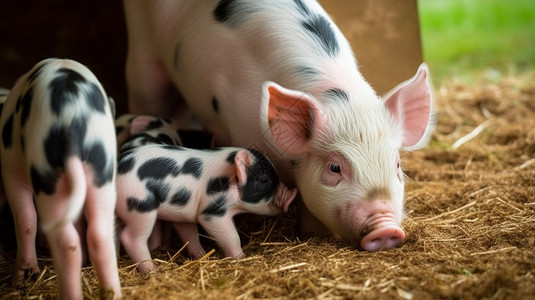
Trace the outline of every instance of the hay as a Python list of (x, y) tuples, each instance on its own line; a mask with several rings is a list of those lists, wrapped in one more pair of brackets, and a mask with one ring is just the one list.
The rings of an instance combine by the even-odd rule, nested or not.
[[(398, 248), (372, 253), (360, 251), (333, 237), (317, 237), (300, 240), (295, 231), (295, 211), (277, 218), (265, 218), (253, 216), (239, 216), (237, 221), (247, 257), (239, 260), (225, 259), (219, 250), (210, 251), (203, 259), (191, 260), (184, 257), (180, 243), (175, 243), (152, 253), (159, 272), (146, 277), (139, 275), (126, 255), (122, 253), (119, 262), (123, 293), (126, 299), (306, 299), (426, 299), (449, 298), (472, 299), (534, 299), (535, 287), (535, 85), (523, 76), (504, 78), (499, 82), (469, 86), (453, 82), (442, 85), (437, 91), (438, 124), (430, 146), (424, 150), (403, 154), (404, 164), (409, 179), (406, 190), (406, 212), (408, 216), (403, 225), (407, 236), (406, 241)], [(54, 270), (46, 252), (41, 252), (39, 261), (42, 274), (15, 287), (9, 285), (13, 259), (0, 263), (0, 289), (3, 299), (49, 299), (57, 296)], [(98, 298), (97, 282), (92, 267), (82, 269), (84, 294), (88, 299)], [(207, 250), (215, 248), (213, 241), (202, 238)], [(15, 257), (14, 247), (8, 248), (7, 256)]]

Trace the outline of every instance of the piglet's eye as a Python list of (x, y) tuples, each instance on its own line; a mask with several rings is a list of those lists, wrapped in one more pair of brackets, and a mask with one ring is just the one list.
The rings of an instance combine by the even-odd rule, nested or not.
[(341, 173), (341, 170), (339, 165), (333, 162), (332, 161), (329, 165), (330, 171), (334, 173)]

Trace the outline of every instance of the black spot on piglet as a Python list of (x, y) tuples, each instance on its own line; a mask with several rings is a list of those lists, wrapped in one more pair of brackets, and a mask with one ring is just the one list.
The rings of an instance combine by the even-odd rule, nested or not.
[[(124, 174), (132, 170), (135, 164), (135, 158), (130, 155), (122, 155), (122, 153), (118, 160), (118, 173), (120, 174)], [(124, 153), (128, 153), (130, 152), (126, 152)]]
[(219, 102), (217, 98), (215, 96), (212, 100), (212, 106), (215, 112), (219, 112), (220, 107), (219, 106)]
[(182, 206), (185, 206), (189, 201), (191, 197), (191, 192), (189, 191), (185, 188), (182, 188), (174, 194), (171, 199), (171, 204)]
[(64, 106), (76, 100), (79, 92), (79, 84), (86, 82), (85, 78), (78, 73), (70, 69), (63, 68), (56, 71), (56, 77), (51, 81), (49, 86), (51, 103), (51, 108), (54, 113), (59, 116), (61, 113)]
[(189, 158), (183, 165), (181, 173), (185, 175), (191, 175), (197, 179), (201, 177), (203, 169), (203, 164), (201, 159), (197, 158)]
[(226, 205), (227, 198), (226, 200), (226, 195), (223, 195), (219, 197), (207, 207), (202, 211), (202, 215), (204, 215), (206, 220), (210, 220), (212, 216), (224, 216), (227, 210)]
[(230, 178), (226, 176), (222, 176), (214, 178), (213, 178), (209, 181), (206, 193), (209, 195), (215, 194), (221, 192), (227, 191), (229, 189), (230, 185)]
[(169, 175), (176, 176), (180, 173), (180, 168), (176, 162), (176, 161), (170, 158), (155, 158), (148, 160), (141, 165), (138, 170), (138, 176), (141, 181), (147, 178), (151, 179), (163, 179)]
[(5, 148), (10, 148), (13, 142), (13, 115), (11, 115), (6, 121), (3, 128), (2, 129), (2, 141)]

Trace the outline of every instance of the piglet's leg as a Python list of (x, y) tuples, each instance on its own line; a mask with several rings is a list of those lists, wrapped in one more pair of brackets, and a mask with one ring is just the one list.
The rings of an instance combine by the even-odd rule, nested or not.
[[(58, 278), (61, 299), (82, 299), (81, 276), (81, 266), (82, 254), (80, 240), (78, 233), (72, 221), (64, 216), (70, 203), (70, 199), (64, 193), (56, 191), (55, 195), (45, 195), (42, 193), (37, 196), (35, 201), (40, 220), (42, 224), (43, 231), (47, 238), (52, 253), (54, 268)], [(61, 191), (61, 188), (56, 189)]]
[(113, 291), (115, 298), (121, 298), (121, 290), (118, 272), (116, 252), (114, 240), (115, 234), (114, 235), (115, 202), (116, 200), (114, 188), (115, 184), (110, 183), (98, 189), (93, 187), (88, 190), (88, 196), (85, 205), (85, 213), (87, 220), (87, 241), (89, 256), (94, 267), (101, 286), (101, 292), (106, 293), (110, 290)]
[(187, 248), (189, 256), (197, 259), (202, 257), (206, 252), (200, 243), (197, 225), (196, 223), (188, 223), (178, 222), (173, 224), (173, 226), (180, 238), (184, 243), (188, 242)]
[(45, 233), (47, 237), (52, 253), (55, 271), (56, 271), (60, 288), (60, 294), (62, 299), (82, 299), (81, 278), (81, 264), (82, 258), (79, 235), (76, 229), (71, 222), (60, 227), (53, 228)]
[(245, 256), (242, 250), (240, 242), (240, 238), (233, 221), (232, 218), (223, 216), (224, 217), (213, 217), (209, 220), (204, 220), (200, 223), (206, 231), (213, 237), (224, 252), (226, 256), (234, 258), (241, 258)]
[(127, 253), (134, 262), (139, 263), (138, 270), (142, 273), (146, 273), (154, 270), (155, 266), (151, 260), (150, 252), (148, 246), (148, 241), (157, 217), (157, 210), (141, 214), (130, 212), (128, 215), (128, 219), (122, 218), (125, 223), (125, 227), (120, 235), (121, 241)]
[(32, 191), (18, 181), (8, 177), (4, 179), (6, 196), (13, 214), (17, 244), (17, 255), (13, 280), (14, 283), (21, 281), (27, 275), (40, 273), (36, 256), (35, 243), (37, 227), (37, 216), (35, 207), (33, 201)]

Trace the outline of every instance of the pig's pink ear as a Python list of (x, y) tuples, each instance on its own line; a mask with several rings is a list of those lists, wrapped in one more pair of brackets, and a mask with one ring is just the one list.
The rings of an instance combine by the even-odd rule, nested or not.
[(392, 115), (400, 121), (403, 127), (403, 132), (402, 147), (406, 150), (414, 150), (423, 147), (427, 142), (432, 131), (433, 123), (432, 117), (433, 103), (428, 67), (425, 63), (422, 63), (414, 77), (402, 83), (396, 87), (385, 96), (385, 105)]
[(293, 156), (300, 155), (310, 151), (311, 147), (310, 140), (315, 129), (324, 124), (324, 116), (317, 101), (304, 93), (284, 88), (272, 82), (265, 82), (263, 88), (262, 108), (260, 118), (262, 127), (270, 142), (280, 150), (283, 154)]
[(251, 165), (252, 161), (250, 156), (247, 150), (241, 150), (236, 153), (234, 160), (234, 164), (236, 169), (236, 174), (238, 181), (238, 185), (242, 185), (246, 184), (247, 180), (247, 171)]
[(142, 115), (141, 116), (137, 116), (131, 121), (130, 126), (130, 135), (134, 135), (141, 132), (145, 131), (148, 127), (150, 123), (156, 120), (156, 118), (152, 116), (148, 116)]

